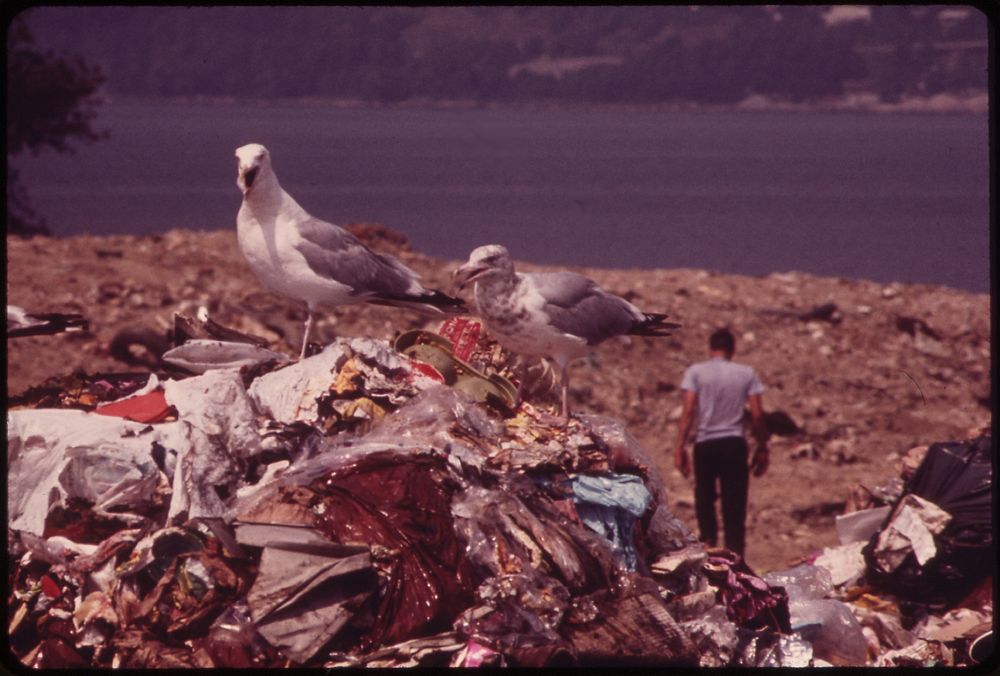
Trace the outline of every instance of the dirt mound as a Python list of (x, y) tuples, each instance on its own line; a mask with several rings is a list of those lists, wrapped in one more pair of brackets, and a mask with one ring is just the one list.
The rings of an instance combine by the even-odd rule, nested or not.
[[(627, 346), (611, 342), (573, 365), (571, 404), (575, 411), (621, 417), (647, 453), (661, 464), (671, 510), (694, 527), (692, 484), (673, 472), (671, 454), (681, 402), (678, 386), (685, 366), (706, 356), (708, 335), (718, 326), (729, 326), (737, 337), (737, 360), (754, 366), (766, 388), (765, 408), (781, 415), (783, 435), (772, 439), (772, 469), (751, 484), (747, 561), (761, 572), (780, 568), (837, 540), (832, 519), (857, 483), (871, 486), (896, 473), (895, 463), (910, 447), (967, 436), (970, 429), (987, 424), (991, 415), (989, 297), (945, 288), (815, 277), (795, 272), (749, 277), (683, 269), (642, 271), (577, 269), (645, 310), (667, 313), (684, 327), (669, 338), (636, 338)], [(193, 315), (203, 306), (221, 324), (267, 338), (274, 349), (294, 353), (301, 336), (304, 308), (265, 292), (240, 255), (234, 230), (203, 232), (173, 230), (161, 235), (8, 239), (7, 301), (31, 311), (80, 313), (90, 321), (90, 331), (8, 340), (8, 395), (14, 395), (51, 377), (81, 370), (90, 374), (149, 370), (163, 346), (175, 312)], [(328, 310), (314, 328), (316, 339), (359, 336), (390, 339), (396, 333), (437, 324), (405, 310), (366, 306)], [(459, 262), (433, 259), (412, 251), (405, 237), (381, 225), (355, 224), (350, 229), (374, 248), (391, 253), (422, 274), (425, 286), (452, 292), (449, 273)]]

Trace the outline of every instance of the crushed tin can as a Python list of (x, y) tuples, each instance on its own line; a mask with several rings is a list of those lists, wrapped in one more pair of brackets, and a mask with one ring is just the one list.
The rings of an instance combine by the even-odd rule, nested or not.
[[(446, 338), (433, 332), (418, 330), (404, 332), (396, 337), (393, 344), (397, 351), (414, 361), (431, 366), (441, 377), (444, 383), (471, 396), (476, 400), (490, 405), (506, 414), (513, 414), (517, 400), (517, 389), (508, 379), (498, 374), (487, 375), (457, 356), (455, 344)], [(462, 334), (463, 354), (470, 354), (475, 342), (470, 344), (472, 333)]]

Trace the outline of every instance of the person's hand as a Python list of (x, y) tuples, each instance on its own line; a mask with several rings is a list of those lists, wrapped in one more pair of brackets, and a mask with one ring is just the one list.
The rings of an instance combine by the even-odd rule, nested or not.
[(690, 459), (686, 450), (682, 447), (678, 447), (675, 452), (674, 456), (675, 466), (677, 470), (681, 473), (683, 477), (688, 478), (691, 473)]
[(768, 468), (769, 464), (769, 450), (766, 444), (761, 443), (754, 452), (750, 464), (750, 468), (753, 476), (758, 477), (762, 476)]

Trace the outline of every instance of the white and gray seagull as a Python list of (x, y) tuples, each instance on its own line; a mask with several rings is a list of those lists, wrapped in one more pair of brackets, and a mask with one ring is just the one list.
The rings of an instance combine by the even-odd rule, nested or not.
[[(601, 342), (618, 335), (664, 336), (681, 325), (665, 321), (667, 315), (643, 312), (627, 301), (602, 289), (593, 280), (573, 272), (525, 273), (516, 272), (508, 250), (500, 245), (493, 244), (479, 247), (472, 251), (467, 262), (452, 273), (461, 288), (474, 281), (474, 296), (479, 314), (487, 328), (500, 344), (509, 350), (520, 355), (549, 358), (559, 366), (561, 375), (562, 416), (565, 424), (569, 421), (568, 394), (568, 364), (574, 359), (585, 355)], [(523, 387), (523, 376), (519, 392)]]
[(248, 144), (237, 149), (238, 172), (237, 183), (244, 196), (237, 217), (238, 240), (241, 251), (259, 280), (273, 293), (304, 302), (308, 311), (299, 359), (304, 358), (316, 310), (320, 307), (367, 303), (411, 308), (421, 312), (459, 314), (466, 312), (464, 303), (441, 292), (424, 288), (420, 283), (418, 274), (392, 256), (371, 251), (352, 234), (339, 226), (313, 217), (282, 188), (272, 167), (269, 151), (261, 144)]

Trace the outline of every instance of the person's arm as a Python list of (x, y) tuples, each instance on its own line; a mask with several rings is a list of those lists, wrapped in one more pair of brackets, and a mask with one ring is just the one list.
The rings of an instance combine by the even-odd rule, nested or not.
[(690, 390), (683, 390), (684, 394), (683, 403), (683, 408), (679, 424), (679, 430), (674, 455), (675, 466), (686, 479), (691, 473), (691, 463), (686, 447), (687, 439), (692, 427), (697, 407), (697, 392)]
[(752, 432), (757, 444), (750, 461), (750, 467), (754, 476), (762, 476), (766, 471), (769, 464), (769, 451), (767, 443), (769, 437), (763, 412), (762, 396), (758, 394), (748, 395), (748, 400), (751, 416), (751, 424)]

